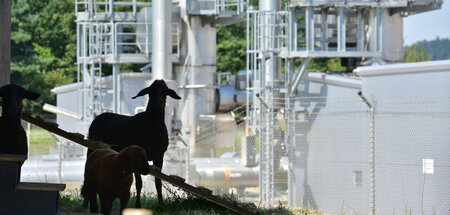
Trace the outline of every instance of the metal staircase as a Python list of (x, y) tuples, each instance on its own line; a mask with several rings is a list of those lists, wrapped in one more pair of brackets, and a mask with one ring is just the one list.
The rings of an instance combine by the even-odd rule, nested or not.
[[(88, 123), (97, 115), (105, 111), (111, 111), (120, 112), (119, 97), (118, 93), (119, 83), (120, 64), (134, 63), (141, 64), (146, 64), (151, 62), (151, 50), (152, 44), (151, 35), (152, 25), (151, 20), (147, 20), (147, 8), (151, 6), (151, 2), (147, 0), (143, 0), (139, 1), (135, 0), (124, 1), (114, 0), (75, 0), (75, 8), (77, 28), (77, 50), (78, 82), (82, 82), (82, 87), (78, 91), (82, 98), (82, 116), (83, 122)], [(172, 29), (173, 45), (173, 62), (179, 61), (180, 33), (180, 27), (179, 23), (173, 23)], [(112, 87), (110, 78), (105, 78), (102, 64), (112, 64), (113, 68)], [(105, 103), (105, 101), (112, 98), (113, 103)]]

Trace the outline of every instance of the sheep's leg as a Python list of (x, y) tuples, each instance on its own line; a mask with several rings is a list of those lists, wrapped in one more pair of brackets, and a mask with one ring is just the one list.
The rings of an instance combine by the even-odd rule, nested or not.
[(140, 193), (141, 193), (142, 185), (142, 179), (140, 174), (136, 173), (134, 173), (135, 179), (136, 193), (136, 197), (135, 208), (141, 208)]
[(96, 199), (97, 193), (95, 192), (90, 192), (88, 195), (89, 204), (90, 208), (90, 213), (98, 213), (97, 197)]
[[(159, 205), (163, 203), (162, 190), (162, 186), (161, 179), (155, 177), (155, 185), (157, 192)], [(163, 162), (163, 156), (162, 156), (158, 158), (153, 160), (153, 164), (161, 169), (162, 172)]]
[(17, 182), (16, 180), (17, 184), (20, 183), (21, 173), (21, 168), (23, 164), (23, 162), (20, 162), (17, 169)]
[(120, 197), (120, 214), (122, 214), (123, 210), (127, 208), (130, 197), (130, 192), (127, 192), (123, 193)]

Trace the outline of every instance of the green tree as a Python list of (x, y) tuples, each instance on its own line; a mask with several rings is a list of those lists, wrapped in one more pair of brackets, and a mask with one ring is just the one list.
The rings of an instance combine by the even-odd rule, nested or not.
[(69, 0), (55, 0), (51, 1), (45, 0), (38, 1), (12, 0), (12, 12), (11, 41), (12, 50), (11, 53), (11, 82), (18, 84), (41, 94), (41, 97), (36, 101), (24, 101), (25, 108), (38, 113), (43, 113), (42, 109), (42, 105), (46, 103), (55, 104), (55, 96), (49, 92), (55, 86), (73, 82), (76, 75), (76, 66), (74, 65), (76, 56), (76, 37), (73, 7), (73, 1)]
[(241, 22), (237, 24), (219, 28), (217, 30), (217, 66), (217, 72), (223, 72), (227, 71), (235, 73), (246, 68), (246, 26), (245, 22)]
[(404, 56), (405, 62), (414, 62), (431, 61), (433, 58), (432, 54), (427, 54), (426, 52), (426, 48), (423, 47), (419, 48), (419, 44), (416, 43), (409, 47), (406, 47), (405, 50), (405, 58)]

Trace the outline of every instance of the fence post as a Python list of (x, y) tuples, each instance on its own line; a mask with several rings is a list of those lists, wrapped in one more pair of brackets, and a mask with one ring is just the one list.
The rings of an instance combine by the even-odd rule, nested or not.
[(370, 140), (369, 138), (370, 146), (370, 156), (369, 160), (370, 168), (370, 199), (371, 209), (370, 213), (371, 215), (375, 215), (375, 210), (376, 212), (375, 205), (375, 141), (374, 137), (375, 131), (375, 120), (374, 122), (375, 112), (374, 106), (364, 95), (363, 96), (361, 91), (359, 91), (358, 94), (364, 102), (368, 105), (370, 114)]

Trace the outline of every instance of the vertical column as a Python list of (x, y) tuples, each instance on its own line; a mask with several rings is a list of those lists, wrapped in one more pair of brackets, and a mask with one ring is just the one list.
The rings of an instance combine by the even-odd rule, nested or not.
[(337, 7), (338, 16), (337, 25), (338, 23), (337, 29), (338, 27), (338, 42), (337, 46), (338, 52), (345, 52), (346, 48), (346, 34), (345, 15), (345, 8), (341, 7), (339, 7), (338, 9)]
[(261, 70), (260, 89), (261, 96), (267, 105), (260, 104), (260, 118), (262, 122), (259, 124), (260, 129), (264, 131), (259, 133), (260, 143), (260, 170), (259, 174), (260, 190), (260, 198), (266, 206), (271, 206), (273, 203), (274, 191), (274, 161), (273, 146), (274, 144), (273, 125), (274, 88), (276, 87), (280, 87), (281, 65), (280, 58), (277, 56), (275, 44), (271, 43), (279, 33), (276, 31), (276, 27), (279, 23), (276, 19), (276, 12), (280, 10), (281, 6), (281, 1), (275, 0), (259, 0), (259, 10), (261, 11), (263, 26), (262, 36), (264, 43), (261, 51), (263, 51), (260, 70)]
[(305, 22), (306, 26), (305, 25), (306, 31), (306, 50), (309, 51), (314, 51), (314, 9), (313, 7), (307, 7), (306, 9), (305, 20), (306, 18)]
[(327, 9), (323, 8), (321, 10), (321, 49), (322, 51), (326, 51), (328, 48), (328, 44), (327, 39), (328, 41), (327, 35), (327, 31), (328, 27), (327, 22), (327, 15), (326, 10)]
[(0, 57), (0, 86), (7, 85), (10, 81), (10, 70), (11, 48), (11, 0), (0, 0)]
[(203, 114), (207, 115), (215, 113), (215, 103), (214, 99), (215, 89), (214, 87), (216, 67), (216, 28), (208, 24), (204, 25), (202, 20), (203, 18), (199, 16), (188, 16), (189, 23), (187, 31), (189, 59), (190, 61), (187, 70), (187, 81), (185, 90), (186, 94), (186, 103), (183, 112), (183, 129), (190, 133), (189, 138), (190, 148), (192, 157), (209, 157), (214, 156), (214, 147), (210, 144), (202, 144), (197, 141), (198, 131), (198, 124), (199, 116)]
[(172, 79), (172, 49), (171, 45), (172, 39), (172, 1), (164, 0), (154, 0), (152, 3), (153, 15), (152, 22), (152, 67), (153, 79)]
[(364, 51), (365, 36), (364, 32), (365, 24), (361, 9), (359, 9), (357, 13), (358, 13), (357, 18), (357, 51), (361, 52)]
[(116, 113), (120, 113), (120, 107), (119, 102), (120, 104), (120, 99), (119, 94), (120, 96), (119, 84), (120, 64), (113, 64), (113, 103), (113, 112)]
[[(152, 79), (164, 79), (170, 88), (177, 87), (177, 83), (172, 81), (172, 42), (172, 1), (166, 0), (153, 0), (152, 3), (152, 64)], [(169, 135), (171, 135), (172, 129), (172, 110), (174, 102), (171, 98), (167, 99), (165, 111), (165, 122)]]

